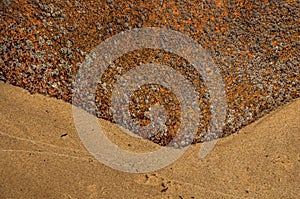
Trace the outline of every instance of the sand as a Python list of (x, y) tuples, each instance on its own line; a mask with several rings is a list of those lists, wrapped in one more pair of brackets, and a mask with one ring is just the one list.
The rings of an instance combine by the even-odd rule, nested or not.
[[(213, 150), (204, 158), (199, 160), (198, 156), (199, 150), (203, 144), (192, 145), (183, 156), (172, 164), (160, 170), (149, 173), (137, 174), (127, 173), (115, 170), (97, 161), (85, 148), (79, 137), (74, 124), (72, 113), (72, 106), (66, 102), (37, 94), (31, 95), (23, 89), (4, 83), (0, 81), (0, 120), (1, 124), (0, 133), (0, 176), (0, 198), (194, 198), (298, 198), (300, 194), (300, 135), (300, 99), (295, 100), (282, 107), (244, 128), (237, 133), (219, 140)], [(99, 120), (100, 124), (104, 126), (108, 133), (110, 139), (121, 147), (135, 152), (158, 149), (160, 147), (148, 141), (132, 137), (124, 133), (115, 125), (103, 120)]]

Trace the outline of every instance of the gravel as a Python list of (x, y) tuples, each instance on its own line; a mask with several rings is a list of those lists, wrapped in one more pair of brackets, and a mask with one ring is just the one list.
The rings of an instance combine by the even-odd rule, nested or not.
[[(73, 83), (78, 68), (90, 51), (106, 39), (121, 32), (132, 28), (153, 27), (171, 28), (188, 35), (200, 44), (211, 56), (214, 63), (218, 66), (225, 84), (228, 108), (223, 130), (217, 137), (225, 136), (236, 132), (244, 126), (249, 124), (278, 107), (300, 96), (300, 25), (300, 0), (282, 1), (271, 1), (264, 3), (258, 0), (244, 1), (239, 0), (233, 1), (162, 1), (158, 0), (149, 2), (131, 3), (127, 1), (108, 0), (104, 1), (68, 1), (58, 0), (53, 2), (47, 1), (7, 1), (0, 1), (0, 27), (1, 32), (0, 47), (0, 80), (22, 87), (33, 93), (39, 93), (72, 103)], [(148, 63), (162, 63), (176, 70), (187, 78), (197, 89), (201, 114), (197, 136), (192, 139), (193, 143), (201, 142), (217, 138), (213, 136), (207, 138), (211, 116), (210, 108), (211, 104), (206, 88), (201, 77), (189, 62), (176, 55), (155, 49), (141, 49), (126, 54), (114, 61), (114, 67), (109, 67), (103, 76), (98, 87), (96, 100), (97, 108), (95, 112), (96, 116), (115, 122), (110, 110), (112, 90), (118, 76), (122, 76), (132, 68)], [(159, 128), (156, 132), (143, 136), (161, 145), (171, 144), (176, 147), (182, 147), (190, 143), (190, 135), (186, 135), (179, 139), (173, 140), (180, 123), (180, 103), (168, 89), (157, 87), (155, 91), (149, 87), (145, 86), (135, 93), (131, 100), (130, 108), (132, 118), (141, 125), (147, 125), (150, 120), (145, 114), (153, 104), (161, 104), (165, 106), (168, 117), (165, 122), (167, 130)]]

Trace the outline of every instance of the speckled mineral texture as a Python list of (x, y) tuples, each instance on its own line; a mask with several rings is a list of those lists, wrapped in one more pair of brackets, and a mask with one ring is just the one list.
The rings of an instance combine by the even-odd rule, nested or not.
[[(242, 0), (204, 1), (175, 1), (170, 0), (138, 1), (108, 0), (104, 1), (32, 0), (2, 0), (0, 4), (0, 27), (1, 32), (0, 41), (0, 79), (14, 85), (22, 87), (32, 93), (39, 93), (72, 102), (73, 83), (77, 71), (87, 54), (99, 44), (114, 35), (133, 28), (156, 27), (175, 30), (187, 35), (201, 45), (211, 56), (214, 63), (220, 70), (226, 88), (226, 99), (228, 107), (223, 130), (216, 136), (224, 136), (237, 132), (239, 129), (287, 102), (300, 96), (300, 64), (300, 0), (278, 1)], [(201, 76), (189, 62), (175, 54), (156, 49), (140, 49), (123, 55), (116, 60), (107, 69), (99, 81), (96, 98), (97, 108), (95, 113), (98, 117), (113, 121), (114, 119), (110, 111), (112, 90), (116, 80), (116, 76), (121, 76), (131, 69), (141, 64), (154, 63), (162, 63), (176, 70), (187, 78), (197, 89), (201, 114), (197, 136), (193, 138), (193, 143), (205, 141), (205, 136), (209, 131), (209, 123), (211, 119), (210, 107), (211, 103)], [(145, 85), (131, 98), (130, 109), (131, 116), (141, 125), (149, 125), (149, 118), (145, 113), (151, 105), (158, 104), (165, 106), (168, 117), (165, 123), (167, 130), (154, 132), (150, 135), (143, 136), (161, 145), (167, 145), (175, 135), (180, 123), (180, 102), (174, 98), (172, 91), (157, 85)], [(175, 146), (179, 144), (184, 145), (183, 139), (172, 141)]]

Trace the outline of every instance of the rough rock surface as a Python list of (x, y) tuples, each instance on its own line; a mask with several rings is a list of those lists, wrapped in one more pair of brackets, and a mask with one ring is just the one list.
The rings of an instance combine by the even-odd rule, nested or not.
[[(78, 69), (88, 53), (105, 40), (121, 32), (135, 28), (152, 27), (157, 27), (175, 30), (187, 35), (200, 44), (211, 56), (214, 63), (219, 69), (225, 85), (227, 108), (226, 118), (222, 132), (216, 132), (215, 136), (225, 136), (236, 132), (241, 128), (287, 102), (300, 96), (300, 17), (300, 0), (294, 0), (278, 1), (274, 0), (264, 1), (255, 0), (243, 1), (239, 0), (209, 1), (186, 1), (168, 0), (142, 1), (138, 3), (134, 1), (115, 1), (111, 0), (101, 1), (75, 1), (5, 0), (0, 2), (0, 39), (0, 79), (10, 83), (24, 88), (32, 93), (40, 93), (72, 102), (73, 84)], [(161, 145), (169, 144), (184, 146), (190, 141), (200, 142), (211, 138), (206, 136), (210, 132), (209, 125), (211, 118), (210, 106), (211, 102), (200, 74), (185, 59), (174, 54), (155, 49), (140, 49), (126, 54), (120, 57), (106, 70), (97, 87), (97, 94), (96, 98), (97, 108), (95, 114), (99, 117), (112, 121), (114, 120), (110, 110), (112, 89), (117, 76), (121, 76), (141, 63), (162, 63), (173, 68), (186, 77), (196, 87), (200, 98), (198, 102), (202, 112), (196, 137), (191, 138), (187, 136), (172, 141), (180, 123), (180, 101), (174, 98), (172, 91), (157, 85), (150, 85), (143, 87), (131, 98), (130, 109), (131, 116), (141, 125), (147, 125), (151, 119), (146, 113), (152, 105), (159, 104), (164, 105), (168, 118), (165, 122), (167, 130), (159, 128), (154, 134), (144, 136)]]

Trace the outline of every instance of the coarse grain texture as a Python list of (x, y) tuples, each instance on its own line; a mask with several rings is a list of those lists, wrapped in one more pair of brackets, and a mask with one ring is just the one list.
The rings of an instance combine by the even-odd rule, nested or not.
[[(67, 101), (72, 103), (73, 82), (78, 69), (88, 53), (106, 39), (121, 32), (135, 28), (152, 27), (157, 27), (175, 30), (188, 35), (202, 46), (211, 56), (214, 63), (219, 69), (225, 84), (228, 108), (224, 127), (221, 136), (232, 134), (278, 107), (300, 96), (300, 56), (300, 4), (299, 0), (290, 1), (263, 1), (253, 0), (249, 1), (235, 0), (212, 1), (208, 0), (202, 1), (130, 1), (64, 1), (60, 0), (52, 1), (47, 0), (41, 1), (6, 0), (0, 2), (1, 11), (0, 24), (1, 35), (0, 44), (0, 79), (14, 85), (22, 87), (33, 93), (39, 93)], [(123, 55), (113, 62), (113, 67), (108, 68), (96, 89), (97, 116), (113, 122), (113, 117), (109, 111), (111, 104), (111, 94), (117, 75), (121, 76), (140, 63), (162, 63), (178, 71), (194, 84), (199, 94), (199, 104), (203, 116), (200, 121), (198, 132), (193, 142), (202, 142), (209, 131), (209, 124), (211, 117), (210, 109), (211, 103), (200, 74), (183, 57), (155, 49), (140, 49)], [(148, 123), (144, 113), (152, 104), (160, 104), (166, 107), (169, 118), (166, 122), (167, 132), (154, 132), (155, 136), (144, 136), (161, 145), (167, 145), (175, 134), (180, 122), (178, 108), (180, 103), (174, 99), (174, 103), (166, 103), (164, 98), (170, 99), (174, 98), (171, 91), (162, 88), (159, 93), (151, 92), (146, 85), (132, 99), (131, 114), (142, 126)], [(134, 107), (139, 107), (139, 113), (135, 112)], [(146, 93), (150, 98), (146, 100)]]

